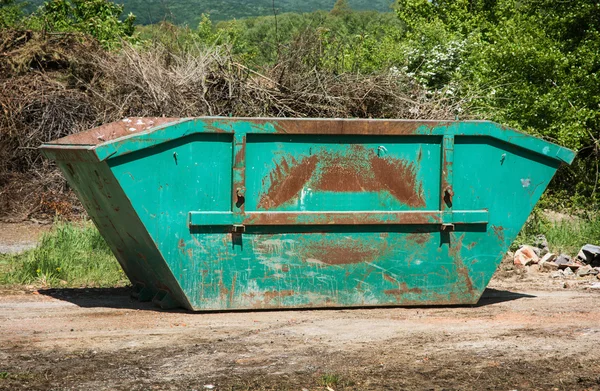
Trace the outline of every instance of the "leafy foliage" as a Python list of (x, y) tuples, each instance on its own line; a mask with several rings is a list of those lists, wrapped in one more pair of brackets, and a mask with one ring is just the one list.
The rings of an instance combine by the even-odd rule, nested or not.
[(82, 32), (90, 35), (97, 39), (102, 45), (110, 49), (117, 47), (122, 39), (129, 39), (134, 33), (135, 16), (131, 14), (121, 21), (124, 7), (107, 0), (51, 0), (45, 2), (31, 19), (31, 23), (41, 23), (47, 30), (63, 32)]
[(398, 16), (408, 28), (402, 44), (406, 71), (414, 75), (425, 85), (435, 88), (452, 85), (459, 85), (462, 91), (477, 91), (478, 116), (500, 122), (579, 151), (579, 158), (572, 168), (563, 168), (555, 181), (564, 189), (560, 193), (573, 201), (582, 200), (587, 205), (600, 203), (598, 177), (598, 161), (600, 157), (600, 67), (598, 57), (600, 50), (600, 5), (595, 1), (587, 0), (574, 2), (497, 0), (398, 0), (396, 6)]
[(316, 67), (324, 67), (339, 73), (350, 71), (373, 72), (386, 70), (398, 62), (395, 55), (398, 37), (403, 26), (392, 12), (382, 13), (369, 11), (342, 13), (316, 11), (308, 14), (285, 13), (277, 16), (269, 16), (213, 23), (209, 15), (203, 15), (196, 30), (185, 27), (179, 27), (166, 23), (138, 28), (140, 39), (149, 42), (158, 42), (180, 50), (200, 44), (209, 45), (225, 45), (231, 48), (232, 52), (251, 66), (260, 66), (274, 63), (279, 60), (282, 53), (299, 39), (316, 39), (320, 42), (319, 59), (311, 58)]
[(4, 28), (13, 26), (19, 22), (23, 16), (23, 4), (16, 4), (14, 0), (0, 0), (0, 28)]

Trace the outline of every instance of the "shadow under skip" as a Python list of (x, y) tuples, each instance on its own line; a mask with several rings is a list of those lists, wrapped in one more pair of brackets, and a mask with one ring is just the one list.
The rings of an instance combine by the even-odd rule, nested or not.
[[(141, 302), (131, 297), (134, 288), (128, 287), (118, 288), (55, 288), (38, 290), (40, 294), (59, 300), (71, 303), (83, 308), (106, 308), (139, 310), (165, 312), (150, 302)], [(288, 309), (284, 308), (278, 309), (242, 310), (211, 311), (195, 312), (187, 311), (182, 309), (168, 310), (169, 312), (195, 313), (199, 315), (209, 313), (248, 312), (309, 311), (327, 311), (361, 309), (382, 309), (405, 308), (460, 308), (479, 307), (526, 298), (535, 298), (536, 296), (522, 293), (487, 288), (476, 305), (465, 305), (409, 307), (396, 306), (341, 307)]]

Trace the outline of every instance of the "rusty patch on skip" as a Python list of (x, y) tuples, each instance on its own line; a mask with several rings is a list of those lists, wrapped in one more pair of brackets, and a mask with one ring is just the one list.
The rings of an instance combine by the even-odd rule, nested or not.
[(224, 120), (219, 122), (220, 127), (219, 125), (218, 127), (216, 122), (210, 123), (203, 122), (204, 128), (204, 130), (209, 132), (212, 133), (232, 133), (233, 131), (234, 122), (229, 120)]
[(234, 273), (233, 276), (232, 282), (229, 294), (229, 302), (232, 303), (234, 298), (235, 292), (235, 287), (237, 278), (237, 274)]
[(384, 290), (384, 294), (388, 295), (392, 295), (395, 296), (397, 301), (401, 301), (404, 295), (411, 293), (417, 294), (421, 294), (422, 293), (422, 289), (418, 288), (408, 288), (407, 284), (404, 282), (400, 283), (399, 284), (399, 288), (395, 289)]
[[(258, 206), (261, 210), (277, 207), (297, 197), (304, 187), (308, 187), (316, 191), (339, 192), (373, 192), (386, 191), (401, 202), (412, 207), (420, 207), (425, 206), (421, 184), (417, 182), (415, 165), (411, 162), (400, 159), (378, 156), (375, 150), (367, 149), (361, 145), (352, 145), (344, 154), (323, 150), (319, 150), (313, 155), (305, 157), (298, 161), (293, 157), (283, 158), (269, 175), (270, 187), (260, 200)], [(268, 178), (263, 178), (264, 186)]]
[(294, 296), (295, 292), (291, 290), (283, 290), (281, 291), (270, 291), (264, 292), (264, 302), (265, 304), (269, 304), (272, 300), (276, 299), (280, 299), (284, 297)]
[(408, 235), (407, 236), (407, 240), (413, 242), (414, 242), (420, 245), (423, 245), (428, 242), (431, 238), (431, 234), (429, 233), (413, 233)]
[(385, 256), (390, 250), (389, 246), (387, 241), (362, 241), (357, 239), (345, 238), (344, 239), (332, 240), (325, 239), (318, 241), (313, 240), (307, 241), (300, 247), (301, 256), (305, 259), (317, 260), (326, 265), (339, 265), (354, 264), (366, 262), (371, 262)]
[(372, 250), (360, 246), (344, 247), (330, 246), (324, 243), (318, 243), (311, 246), (310, 252), (313, 254), (310, 258), (320, 259), (323, 263), (331, 265), (352, 264), (364, 262), (373, 258)]
[(316, 168), (318, 156), (315, 155), (303, 158), (299, 162), (291, 156), (290, 163), (284, 158), (270, 174), (270, 189), (263, 195), (258, 204), (258, 208), (266, 209), (279, 206), (287, 202), (299, 193), (305, 184), (312, 176)]
[(470, 279), (469, 271), (464, 265), (461, 260), (460, 262), (460, 266), (457, 267), (457, 272), (463, 279), (465, 283), (465, 286), (470, 295), (474, 295), (474, 289), (471, 278)]
[(416, 179), (416, 173), (413, 164), (400, 160), (396, 160), (380, 158), (375, 155), (371, 157), (371, 165), (375, 178), (373, 185), (377, 191), (378, 185), (389, 191), (393, 196), (403, 203), (410, 206), (415, 207), (426, 206)]
[(262, 119), (256, 118), (248, 120), (254, 124), (262, 128), (264, 125), (269, 124), (273, 125), (278, 133), (293, 134), (331, 134), (350, 135), (355, 134), (378, 135), (407, 135), (429, 133), (435, 127), (447, 126), (454, 121), (437, 121), (423, 120), (419, 121), (393, 120), (353, 119), (338, 119), (334, 120), (328, 119)]
[(505, 241), (504, 232), (504, 227), (500, 226), (492, 225), (492, 227), (494, 231), (495, 234), (501, 242), (503, 242)]
[(220, 295), (223, 299), (224, 298), (229, 296), (229, 290), (225, 286), (222, 279), (219, 282), (219, 289)]
[(383, 278), (388, 281), (393, 283), (397, 283), (398, 281), (396, 279), (389, 275), (385, 273), (383, 273)]
[(474, 287), (472, 281), (470, 277), (469, 270), (465, 265), (463, 261), (461, 256), (460, 251), (463, 246), (463, 242), (465, 235), (465, 233), (459, 237), (454, 246), (450, 246), (448, 250), (449, 255), (453, 258), (456, 266), (456, 272), (461, 280), (462, 279), (467, 290), (469, 295), (474, 295)]
[(244, 161), (245, 154), (246, 142), (242, 143), (240, 149), (236, 152), (235, 159), (235, 165), (236, 167), (242, 165)]
[(67, 144), (78, 145), (98, 145), (122, 137), (148, 130), (169, 123), (173, 123), (181, 119), (175, 118), (151, 117), (132, 117), (126, 118), (121, 121), (109, 123), (86, 131), (70, 135), (49, 143), (63, 145)]

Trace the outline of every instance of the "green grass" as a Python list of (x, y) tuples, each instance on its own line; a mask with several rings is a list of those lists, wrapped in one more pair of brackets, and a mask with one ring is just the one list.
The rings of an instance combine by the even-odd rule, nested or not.
[(13, 285), (22, 284), (48, 287), (101, 287), (124, 286), (128, 281), (121, 268), (106, 243), (97, 230), (90, 222), (79, 223), (57, 222), (50, 232), (43, 235), (39, 244), (36, 248), (17, 255), (0, 255), (0, 284), (7, 285)]
[(319, 384), (323, 386), (328, 386), (330, 387), (337, 386), (340, 381), (340, 376), (336, 374), (328, 373), (324, 373), (319, 379)]

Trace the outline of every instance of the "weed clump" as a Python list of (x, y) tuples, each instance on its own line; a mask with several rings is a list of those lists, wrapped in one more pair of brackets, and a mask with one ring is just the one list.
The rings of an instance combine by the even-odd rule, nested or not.
[(20, 284), (29, 284), (46, 287), (103, 287), (122, 286), (127, 283), (127, 279), (108, 246), (96, 228), (89, 221), (82, 224), (63, 222), (56, 222), (51, 231), (43, 235), (40, 242), (36, 248), (17, 255), (0, 255), (0, 283), (5, 285)]

